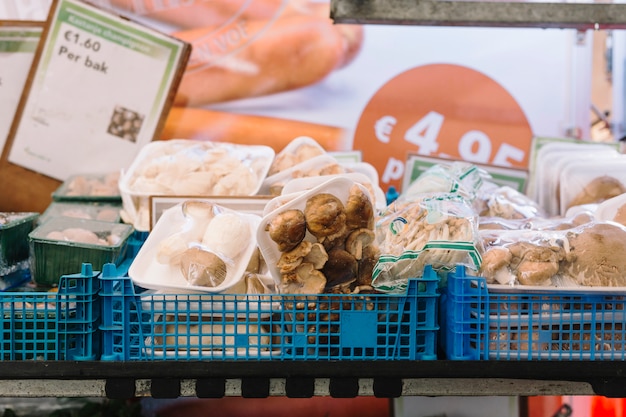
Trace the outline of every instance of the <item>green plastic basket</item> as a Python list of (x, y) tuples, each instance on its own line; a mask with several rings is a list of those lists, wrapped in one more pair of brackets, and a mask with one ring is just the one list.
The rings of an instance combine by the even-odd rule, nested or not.
[[(79, 272), (83, 263), (90, 263), (94, 265), (102, 265), (108, 263), (119, 265), (124, 258), (126, 253), (127, 242), (134, 229), (130, 225), (119, 223), (114, 223), (91, 220), (62, 217), (58, 217), (50, 219), (36, 228), (28, 235), (30, 244), (30, 268), (33, 281), (39, 285), (46, 286), (57, 286), (60, 276)], [(71, 228), (80, 228), (95, 233), (98, 237), (103, 238), (112, 235), (116, 236), (116, 242), (112, 244), (95, 244), (64, 240), (60, 240), (49, 235), (52, 232), (59, 232)]]
[(4, 212), (0, 214), (0, 271), (1, 271), (29, 258), (29, 248), (28, 235), (35, 227), (39, 214), (31, 212)]

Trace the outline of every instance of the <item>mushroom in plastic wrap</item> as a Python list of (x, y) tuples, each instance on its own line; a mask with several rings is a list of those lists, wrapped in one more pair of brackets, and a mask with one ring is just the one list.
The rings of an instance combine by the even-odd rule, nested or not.
[(626, 279), (623, 273), (626, 269), (626, 228), (616, 223), (593, 221), (574, 228), (563, 230), (534, 231), (530, 230), (518, 231), (489, 231), (480, 272), (486, 278), (488, 283), (495, 283), (511, 285), (536, 285), (566, 287), (571, 286), (589, 286), (626, 287)]
[(289, 251), (302, 242), (306, 234), (306, 225), (304, 213), (300, 210), (296, 209), (292, 209), (279, 213), (267, 226), (267, 230), (271, 239), (278, 245), (278, 249), (282, 252)]
[[(282, 210), (277, 210), (269, 214), (263, 229), (271, 239), (272, 246), (279, 253), (270, 252), (268, 258), (276, 258), (273, 270), (281, 293), (303, 293), (302, 290), (319, 289), (316, 293), (333, 292), (349, 293), (362, 290), (356, 287), (366, 286), (371, 289), (372, 266), (378, 259), (379, 251), (373, 248), (377, 246), (374, 230), (375, 214), (369, 194), (365, 188), (351, 180), (340, 178), (336, 180), (344, 189), (331, 192), (323, 187), (332, 187), (327, 183), (320, 185), (320, 189), (309, 190), (299, 199), (294, 199)], [(304, 271), (315, 281), (313, 285), (303, 285)], [(303, 224), (305, 227), (304, 237), (300, 242)]]
[(597, 222), (582, 226), (567, 233), (570, 253), (561, 265), (561, 272), (572, 277), (579, 285), (590, 286), (625, 287), (626, 283), (626, 255), (626, 228), (618, 224)]
[(626, 188), (618, 179), (605, 175), (594, 179), (583, 187), (583, 189), (576, 195), (572, 199), (568, 204), (568, 208), (581, 205), (593, 203), (599, 203), (622, 194), (626, 192)]
[(477, 272), (481, 262), (482, 243), (478, 234), (478, 216), (469, 201), (457, 194), (442, 193), (444, 194), (427, 194), (421, 198), (410, 200), (399, 197), (382, 215), (376, 226), (376, 238), (379, 243), (380, 251), (379, 262), (375, 265), (373, 284), (377, 290), (385, 292), (404, 292), (410, 278), (421, 278), (425, 265), (431, 265), (435, 271), (452, 270), (460, 264)]

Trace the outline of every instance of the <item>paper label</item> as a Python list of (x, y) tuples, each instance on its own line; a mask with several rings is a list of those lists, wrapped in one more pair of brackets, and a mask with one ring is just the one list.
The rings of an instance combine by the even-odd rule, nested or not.
[(8, 160), (60, 180), (78, 172), (109, 172), (127, 167), (141, 147), (153, 139), (183, 52), (184, 43), (75, 0), (61, 0), (54, 11), (47, 36), (18, 127)]

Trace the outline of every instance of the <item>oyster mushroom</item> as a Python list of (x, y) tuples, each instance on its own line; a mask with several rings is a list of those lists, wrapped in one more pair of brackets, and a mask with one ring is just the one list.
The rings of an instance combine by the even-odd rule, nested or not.
[(309, 263), (303, 263), (290, 273), (283, 275), (280, 287), (280, 292), (286, 294), (317, 294), (322, 293), (326, 285), (326, 279), (323, 273), (313, 267), (313, 265)]
[(267, 224), (266, 229), (269, 233), (270, 238), (277, 244), (278, 250), (282, 252), (289, 251), (296, 247), (304, 238), (306, 234), (306, 225), (304, 213), (298, 209), (289, 209), (278, 214)]
[(345, 229), (346, 214), (344, 205), (338, 197), (328, 193), (321, 193), (313, 196), (306, 201), (304, 212), (308, 231), (319, 240), (342, 234)]
[(213, 253), (202, 249), (198, 247), (192, 247), (185, 251), (181, 256), (180, 265), (182, 274), (188, 282), (192, 285), (210, 287), (215, 287), (220, 285), (225, 281), (227, 274), (227, 267), (225, 263), (220, 257)]

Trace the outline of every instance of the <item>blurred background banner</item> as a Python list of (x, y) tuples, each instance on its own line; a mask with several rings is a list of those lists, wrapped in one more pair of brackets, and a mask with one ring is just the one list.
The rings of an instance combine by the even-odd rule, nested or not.
[[(149, 0), (95, 0), (91, 3), (192, 43), (192, 53), (162, 134), (161, 139), (184, 138), (270, 145), (278, 151), (297, 136), (312, 136), (329, 151), (362, 149), (364, 160), (377, 168), (383, 188), (400, 184), (407, 153), (468, 159), (476, 162), (523, 169), (527, 167), (529, 142), (533, 136), (589, 136), (590, 119), (592, 48), (591, 35), (571, 29), (525, 29), (333, 24), (327, 1), (287, 0), (195, 0), (166, 2)], [(0, 7), (0, 18), (45, 18), (49, 0), (6, 1)]]

